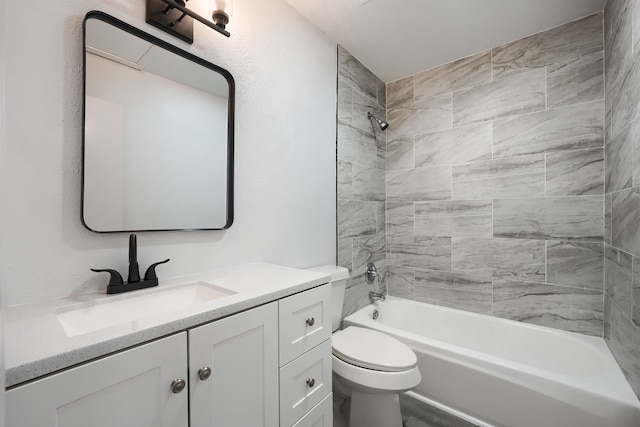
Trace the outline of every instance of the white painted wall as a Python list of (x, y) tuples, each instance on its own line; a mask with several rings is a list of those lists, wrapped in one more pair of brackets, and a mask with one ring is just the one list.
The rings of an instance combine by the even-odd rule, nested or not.
[[(4, 12), (4, 0), (0, 0), (0, 196), (4, 194), (4, 190), (6, 181), (4, 172), (6, 165), (4, 153), (5, 151), (5, 124), (4, 117), (5, 105), (4, 86), (5, 42), (6, 40)], [(5, 392), (4, 337), (4, 292), (5, 276), (0, 269), (0, 427), (5, 427)], [(5, 236), (0, 232), (0, 242)]]
[[(230, 40), (197, 23), (194, 46), (189, 46), (144, 23), (144, 0), (27, 0), (6, 4), (6, 37), (14, 41), (6, 46), (6, 98), (5, 191), (1, 194), (0, 263), (7, 306), (96, 291), (106, 285), (107, 277), (89, 272), (89, 267), (112, 267), (124, 272), (127, 264), (127, 234), (101, 235), (84, 230), (80, 220), (81, 123), (81, 24), (86, 11), (100, 9), (230, 70), (236, 81), (235, 223), (228, 231), (142, 233), (138, 236), (140, 265), (143, 269), (152, 262), (169, 257), (172, 262), (157, 269), (161, 280), (194, 272), (258, 261), (302, 267), (335, 262), (335, 146), (336, 62), (334, 45), (281, 0), (236, 0), (230, 26)], [(206, 0), (192, 0), (191, 7), (206, 14)]]

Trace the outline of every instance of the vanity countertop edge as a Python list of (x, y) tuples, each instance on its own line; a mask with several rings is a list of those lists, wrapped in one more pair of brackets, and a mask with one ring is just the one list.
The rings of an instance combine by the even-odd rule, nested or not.
[[(10, 388), (35, 379), (120, 351), (179, 332), (316, 287), (329, 282), (330, 277), (322, 273), (265, 263), (255, 263), (185, 276), (162, 282), (161, 287), (175, 286), (192, 281), (209, 281), (233, 290), (236, 294), (189, 308), (128, 322), (83, 335), (67, 337), (56, 317), (57, 313), (75, 305), (93, 303), (100, 304), (110, 298), (103, 294), (85, 295), (80, 298), (69, 297), (39, 303), (7, 308), (5, 319), (5, 347), (6, 387)], [(148, 290), (134, 291), (137, 297)]]

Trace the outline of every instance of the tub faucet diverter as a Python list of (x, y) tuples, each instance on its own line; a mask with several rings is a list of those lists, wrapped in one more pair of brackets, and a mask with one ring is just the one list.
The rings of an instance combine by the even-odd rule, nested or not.
[(91, 269), (91, 271), (98, 272), (108, 272), (110, 275), (110, 280), (107, 289), (107, 294), (114, 294), (158, 286), (158, 280), (155, 269), (158, 265), (170, 262), (170, 258), (150, 265), (145, 272), (144, 279), (140, 280), (139, 266), (137, 260), (137, 238), (135, 234), (131, 234), (129, 238), (129, 268), (127, 282), (125, 283), (120, 273), (113, 269)]

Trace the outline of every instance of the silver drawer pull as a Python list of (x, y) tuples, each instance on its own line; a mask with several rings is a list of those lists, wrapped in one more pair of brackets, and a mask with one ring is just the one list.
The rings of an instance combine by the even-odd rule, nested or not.
[(186, 383), (184, 379), (174, 379), (171, 384), (171, 389), (174, 394), (177, 394), (183, 391), (186, 385)]
[(198, 376), (200, 380), (207, 380), (211, 375), (211, 369), (208, 367), (201, 367), (198, 371)]
[(309, 326), (313, 326), (315, 324), (315, 320), (312, 316), (311, 318), (307, 318), (306, 320), (306, 324)]
[(315, 379), (311, 378), (309, 380), (308, 378), (306, 382), (309, 388), (313, 388), (315, 385)]

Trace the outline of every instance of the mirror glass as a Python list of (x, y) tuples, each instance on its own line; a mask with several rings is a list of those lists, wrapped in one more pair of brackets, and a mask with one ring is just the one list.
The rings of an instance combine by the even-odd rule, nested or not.
[(220, 229), (229, 228), (233, 219), (233, 128), (234, 82), (229, 72), (101, 12), (90, 12), (85, 18), (84, 71), (84, 112), (82, 220), (86, 227), (96, 232)]

